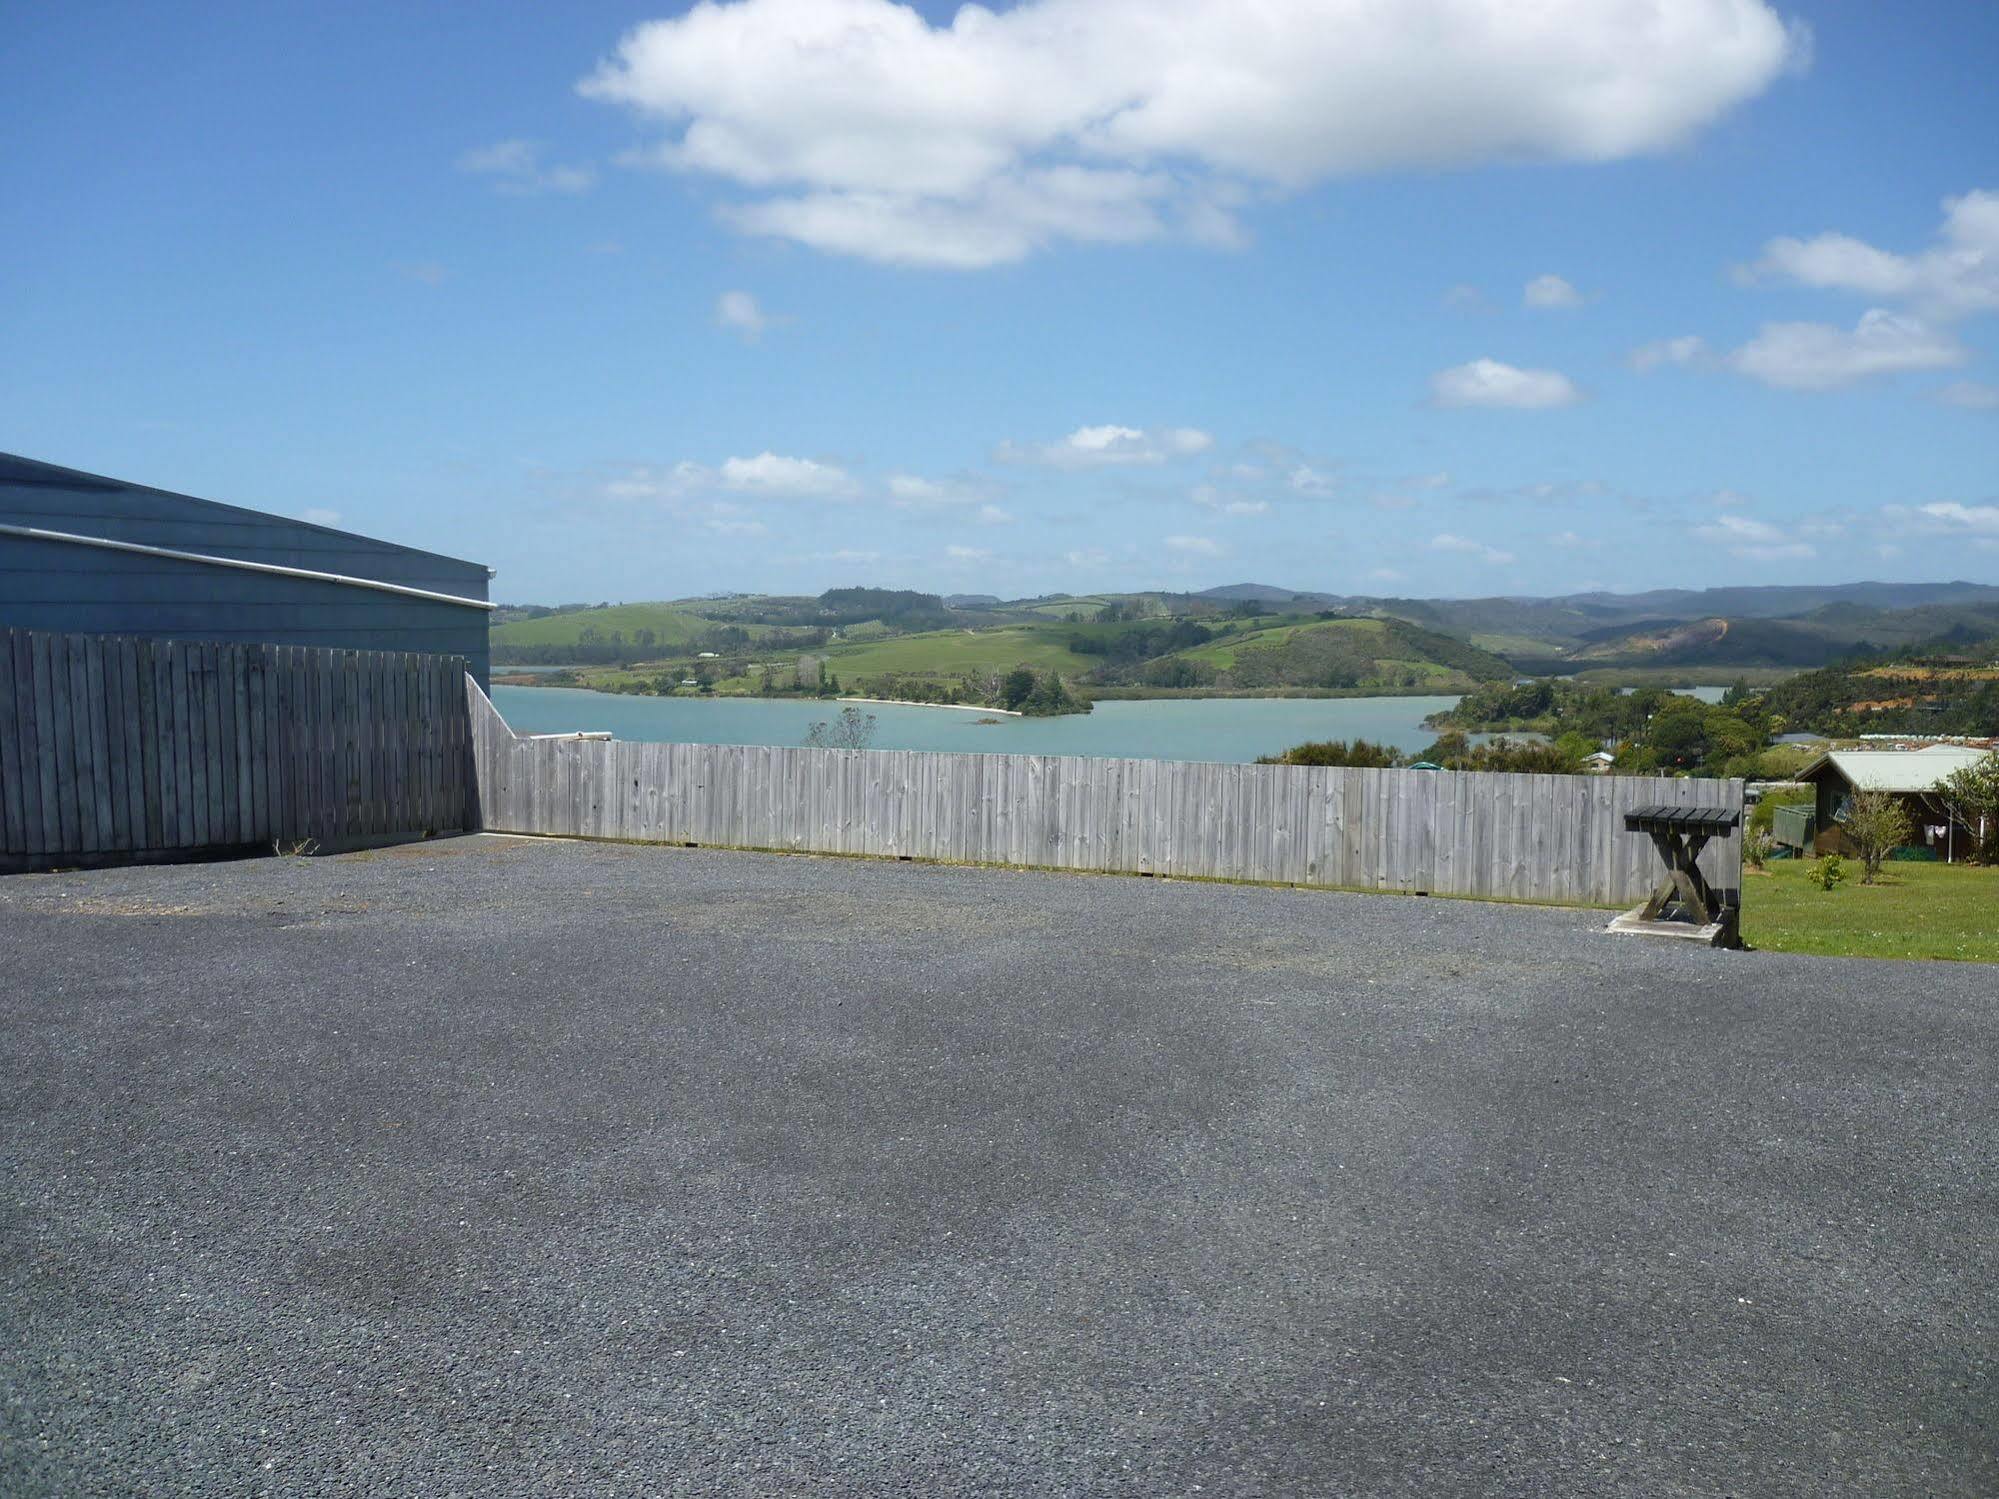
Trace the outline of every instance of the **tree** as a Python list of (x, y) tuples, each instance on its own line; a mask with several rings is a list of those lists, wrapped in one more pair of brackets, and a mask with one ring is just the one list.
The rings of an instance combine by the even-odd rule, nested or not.
[(1034, 691), (1036, 686), (1036, 675), (1030, 667), (1022, 664), (1006, 675), (1001, 684), (1000, 697), (1002, 707), (1011, 710), (1018, 710)]
[(1912, 834), (1910, 821), (1899, 800), (1884, 791), (1857, 791), (1850, 801), (1844, 823), (1845, 831), (1856, 847), (1863, 865), (1862, 884), (1874, 884), (1883, 861), (1893, 849), (1908, 842)]
[(864, 714), (856, 707), (849, 705), (842, 709), (837, 719), (812, 724), (804, 744), (810, 748), (859, 750), (870, 746), (876, 729), (876, 718), (871, 714)]
[(1999, 862), (1999, 750), (1981, 760), (1954, 771), (1937, 785), (1934, 794), (1954, 820), (1970, 830), (1980, 841), (1976, 856), (1986, 862)]

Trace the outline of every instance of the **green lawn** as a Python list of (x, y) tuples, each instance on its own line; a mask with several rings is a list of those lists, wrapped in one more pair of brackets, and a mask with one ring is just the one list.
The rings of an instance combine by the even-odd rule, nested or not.
[(1890, 862), (1876, 886), (1861, 886), (1858, 861), (1847, 860), (1848, 880), (1827, 893), (1806, 882), (1809, 861), (1791, 860), (1771, 862), (1768, 875), (1744, 871), (1742, 933), (1754, 948), (1837, 956), (1953, 959), (1999, 962), (1999, 867)]
[(824, 651), (829, 665), (847, 685), (858, 678), (892, 672), (943, 679), (973, 670), (1006, 671), (1023, 664), (1073, 677), (1100, 663), (1098, 658), (1085, 657), (1068, 650), (1066, 642), (1074, 627), (1021, 625), (989, 630), (952, 630), (917, 633), (856, 645), (835, 645)]

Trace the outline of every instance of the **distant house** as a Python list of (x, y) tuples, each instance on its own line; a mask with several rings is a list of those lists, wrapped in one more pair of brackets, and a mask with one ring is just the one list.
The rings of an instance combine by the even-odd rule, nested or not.
[(1585, 757), (1583, 764), (1588, 773), (1601, 774), (1607, 773), (1615, 763), (1615, 755), (1607, 750), (1600, 749)]
[(462, 656), (482, 688), (488, 682), (488, 567), (282, 515), (250, 510), (0, 453), (0, 626), (51, 632), (325, 647)]
[(1954, 822), (1935, 792), (1938, 783), (1961, 767), (1982, 761), (1990, 751), (1962, 745), (1934, 744), (1918, 750), (1846, 750), (1826, 752), (1796, 777), (1816, 790), (1814, 852), (1856, 852), (1842, 825), (1855, 792), (1884, 791), (1902, 803), (1914, 831), (1912, 844), (1930, 849), (1941, 858), (1950, 858), (1977, 846), (1979, 831)]

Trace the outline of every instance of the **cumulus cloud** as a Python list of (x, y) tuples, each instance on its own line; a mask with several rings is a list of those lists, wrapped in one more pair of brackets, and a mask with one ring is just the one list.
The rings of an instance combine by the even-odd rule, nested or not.
[(1689, 367), (1706, 363), (1710, 355), (1705, 339), (1693, 334), (1651, 342), (1636, 349), (1629, 355), (1629, 362), (1636, 371), (1647, 372), (1665, 366)]
[(541, 146), (527, 140), (509, 140), (463, 154), (458, 163), (460, 170), (486, 178), (497, 191), (514, 195), (577, 194), (590, 190), (596, 179), (595, 169), (585, 165), (561, 165), (544, 162)]
[(1516, 560), (1514, 554), (1467, 537), (1450, 533), (1441, 533), (1434, 536), (1429, 545), (1432, 550), (1473, 557), (1486, 564), (1497, 566), (1511, 564)]
[(1927, 523), (1926, 529), (1985, 537), (1999, 538), (1999, 504), (1966, 505), (1958, 502), (1937, 502), (1914, 507), (1914, 514)]
[(815, 460), (782, 456), (767, 451), (752, 457), (729, 457), (717, 469), (692, 461), (682, 461), (667, 468), (637, 467), (602, 486), (607, 498), (619, 500), (676, 500), (705, 493), (726, 492), (771, 499), (816, 499), (849, 497), (860, 490), (857, 481), (842, 468)]
[(1247, 194), (1292, 191), (1346, 173), (1529, 160), (1603, 162), (1674, 147), (1765, 88), (1805, 51), (1806, 39), (1763, 0), (1434, 0), (1422, 7), (1313, 0), (1260, 5), (1247, 18), (1241, 0), (1027, 0), (1002, 12), (969, 3), (944, 25), (895, 0), (730, 0), (637, 26), (580, 89), (587, 96), (629, 108), (664, 131), (646, 158), (668, 169), (724, 179), (744, 194), (723, 212), (740, 229), (891, 263), (970, 268), (1014, 261), (1051, 244), (1179, 237), (1228, 244), (1243, 238), (1235, 212)]
[(843, 496), (853, 493), (857, 486), (851, 476), (839, 467), (809, 459), (781, 456), (767, 451), (752, 458), (730, 457), (721, 465), (719, 476), (723, 487), (733, 491), (783, 498), (810, 498)]
[(1164, 543), (1167, 548), (1182, 555), (1214, 558), (1222, 556), (1225, 549), (1218, 541), (1204, 536), (1180, 534), (1164, 537)]
[(1189, 496), (1195, 504), (1219, 514), (1238, 517), (1259, 516), (1269, 513), (1271, 507), (1267, 501), (1236, 496), (1210, 485), (1202, 484), (1194, 487)]
[(1003, 443), (995, 455), (1002, 462), (1035, 464), (1064, 469), (1157, 464), (1196, 456), (1214, 446), (1212, 435), (1195, 428), (1142, 429), (1117, 425), (1084, 426), (1055, 442), (1036, 444)]
[(1792, 539), (1789, 534), (1774, 525), (1745, 515), (1726, 513), (1716, 516), (1713, 522), (1695, 528), (1695, 534), (1705, 540), (1723, 545), (1736, 557), (1764, 561), (1811, 558), (1817, 554), (1815, 548), (1807, 542)]
[(1535, 309), (1570, 309), (1582, 306), (1585, 300), (1583, 294), (1571, 283), (1562, 276), (1550, 273), (1537, 277), (1526, 284), (1523, 294), (1523, 305)]
[(1946, 321), (1974, 314), (1999, 311), (1999, 190), (1975, 190), (1943, 201), (1943, 221), (1933, 248), (1907, 255), (1884, 250), (1844, 233), (1825, 233), (1810, 239), (1780, 238), (1768, 242), (1761, 259), (1748, 269), (1748, 276), (1780, 278), (1813, 287), (1842, 290), (1907, 304), (1934, 321)]
[(1313, 498), (1329, 498), (1336, 492), (1337, 480), (1333, 474), (1303, 463), (1292, 466), (1286, 473), (1284, 483), (1294, 493)]
[(756, 342), (772, 323), (755, 296), (747, 291), (733, 290), (723, 292), (717, 299), (714, 311), (715, 320), (718, 326), (740, 334), (746, 342)]
[(1937, 399), (1944, 404), (1970, 410), (1999, 411), (1999, 386), (1966, 380), (1953, 382), (1937, 392)]
[(1802, 322), (1764, 324), (1756, 337), (1725, 357), (1728, 367), (1766, 384), (1786, 389), (1819, 391), (1841, 387), (1872, 376), (1952, 367), (1964, 363), (1969, 354), (1953, 337), (1914, 317), (1877, 308), (1865, 312), (1851, 331), (1827, 324)]
[(1523, 409), (1547, 409), (1573, 405), (1582, 399), (1581, 391), (1564, 375), (1552, 370), (1521, 369), (1492, 359), (1483, 358), (1436, 373), (1431, 380), (1432, 401), (1440, 407), (1477, 407)]

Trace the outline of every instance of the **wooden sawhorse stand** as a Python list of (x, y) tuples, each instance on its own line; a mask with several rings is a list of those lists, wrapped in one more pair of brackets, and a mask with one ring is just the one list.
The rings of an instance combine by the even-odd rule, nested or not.
[[(1700, 938), (1714, 945), (1739, 946), (1738, 912), (1724, 906), (1697, 866), (1698, 857), (1711, 837), (1730, 833), (1740, 824), (1741, 814), (1736, 808), (1657, 806), (1637, 807), (1625, 815), (1626, 830), (1649, 834), (1666, 868), (1663, 880), (1643, 904), (1612, 922), (1610, 930)], [(1667, 911), (1677, 902), (1683, 914), (1676, 920), (1667, 918)]]

